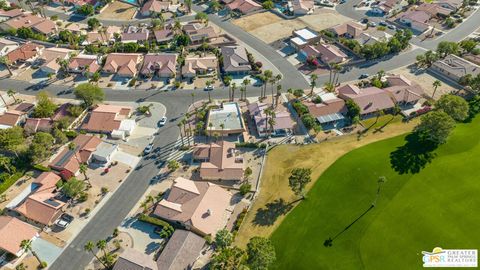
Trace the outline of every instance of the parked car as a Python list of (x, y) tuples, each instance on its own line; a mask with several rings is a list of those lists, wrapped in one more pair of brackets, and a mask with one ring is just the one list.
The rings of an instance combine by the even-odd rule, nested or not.
[(364, 79), (369, 77), (369, 74), (367, 73), (363, 74), (362, 73), (359, 77), (359, 79)]
[(212, 91), (214, 89), (212, 85), (209, 85), (205, 87), (204, 90), (207, 91)]
[(165, 125), (167, 121), (167, 116), (166, 118), (165, 116), (161, 118), (158, 123), (158, 126), (161, 127)]
[(384, 21), (382, 21), (378, 23), (380, 24), (378, 25), (383, 26), (387, 26), (387, 23)]
[(367, 18), (362, 18), (360, 22), (364, 24), (368, 23), (369, 21), (369, 19)]
[(340, 0), (339, 4), (342, 4), (346, 3), (346, 0)]
[(151, 143), (147, 145), (144, 150), (144, 154), (146, 155), (152, 152), (153, 150), (153, 143)]
[(60, 217), (55, 223), (55, 225), (62, 228), (66, 228), (74, 219), (74, 217), (68, 214), (64, 213), (60, 216)]
[(392, 30), (396, 30), (396, 26), (391, 24), (388, 24), (387, 27)]
[(376, 27), (377, 24), (374, 22), (369, 22), (366, 24), (370, 27)]

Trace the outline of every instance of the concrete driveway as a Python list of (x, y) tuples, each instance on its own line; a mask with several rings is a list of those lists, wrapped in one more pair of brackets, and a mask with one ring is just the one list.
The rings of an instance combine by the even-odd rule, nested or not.
[(37, 253), (41, 260), (47, 262), (47, 265), (51, 265), (57, 258), (61, 253), (62, 249), (51, 243), (41, 238), (36, 238), (32, 243), (32, 249)]
[(131, 167), (131, 168), (135, 168), (140, 160), (141, 160), (141, 158), (124, 152), (122, 151), (118, 151), (112, 156), (112, 160), (120, 162), (125, 164)]
[(145, 253), (153, 257), (156, 252), (161, 246), (165, 240), (161, 238), (158, 234), (154, 232), (156, 226), (151, 224), (140, 221), (134, 217), (132, 217), (125, 220), (122, 224), (120, 230), (129, 234), (134, 240), (133, 244), (133, 248), (137, 250)]

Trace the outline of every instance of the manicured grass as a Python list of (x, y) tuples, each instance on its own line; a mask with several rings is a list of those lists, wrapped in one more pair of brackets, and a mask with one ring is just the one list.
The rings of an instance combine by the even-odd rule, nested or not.
[(22, 171), (18, 172), (17, 172), (12, 175), (3, 182), (0, 185), (0, 194), (2, 194), (4, 192), (11, 186), (19, 179), (24, 175), (24, 172)]
[[(468, 124), (459, 124), (450, 137), (447, 143), (434, 151), (432, 156), (404, 155), (410, 152), (397, 151), (395, 155), (398, 162), (395, 167), (401, 168), (404, 173), (400, 174), (392, 169), (390, 154), (405, 144), (405, 135), (371, 144), (352, 151), (339, 159), (322, 174), (308, 193), (308, 199), (302, 202), (289, 213), (271, 237), (277, 252), (277, 261), (273, 269), (422, 269), (422, 251), (431, 251), (434, 247), (451, 248), (479, 248), (480, 238), (480, 215), (475, 214), (480, 207), (478, 166), (480, 159), (480, 116)], [(387, 181), (382, 187), (376, 206), (361, 217), (370, 207), (375, 198), (378, 176), (385, 176)], [(338, 234), (331, 247), (324, 247), (324, 241), (329, 238), (333, 238)], [(405, 172), (409, 168), (414, 168), (419, 167), (419, 173)], [(358, 221), (346, 228), (359, 217)]]
[(293, 168), (298, 167), (305, 167), (312, 168), (312, 177), (313, 181), (307, 186), (307, 189), (311, 188), (319, 176), (340, 157), (354, 149), (384, 139), (393, 137), (410, 132), (417, 123), (418, 118), (408, 123), (402, 123), (399, 121), (393, 121), (380, 132), (375, 132), (375, 129), (371, 129), (361, 136), (359, 136), (355, 133), (349, 136), (344, 136), (331, 139), (318, 144), (313, 144), (301, 146), (293, 145), (283, 145), (276, 147), (269, 152), (261, 181), (260, 190), (261, 190), (247, 214), (243, 223), (235, 239), (235, 244), (244, 248), (251, 237), (258, 236), (269, 237), (282, 221), (285, 217), (291, 207), (288, 205), (283, 205), (282, 202), (289, 202), (295, 200), (295, 196), (288, 186), (288, 176)]

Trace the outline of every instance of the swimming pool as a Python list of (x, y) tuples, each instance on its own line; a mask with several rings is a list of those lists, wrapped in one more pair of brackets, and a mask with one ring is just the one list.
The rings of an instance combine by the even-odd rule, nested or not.
[(138, 2), (135, 0), (121, 0), (121, 1), (135, 6), (139, 6)]

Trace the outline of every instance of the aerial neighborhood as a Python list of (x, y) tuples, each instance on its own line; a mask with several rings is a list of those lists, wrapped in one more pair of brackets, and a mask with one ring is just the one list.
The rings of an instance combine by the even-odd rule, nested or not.
[(80, 0), (26, 1), (0, 0), (0, 269), (13, 270), (35, 269), (76, 270), (289, 269), (416, 269), (423, 267), (478, 267), (478, 194), (477, 167), (480, 156), (479, 118), (480, 106), (480, 2), (476, 0), (157, 0)]

